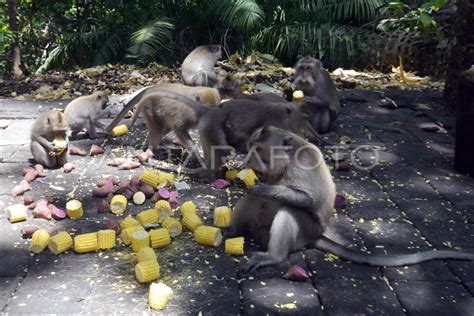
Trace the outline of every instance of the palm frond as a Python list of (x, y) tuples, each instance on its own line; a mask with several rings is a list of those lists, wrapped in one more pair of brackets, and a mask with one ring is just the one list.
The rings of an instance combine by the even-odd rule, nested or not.
[(225, 25), (230, 26), (238, 32), (250, 32), (255, 30), (263, 24), (265, 17), (263, 10), (255, 0), (211, 0), (209, 3), (209, 15), (218, 20)]

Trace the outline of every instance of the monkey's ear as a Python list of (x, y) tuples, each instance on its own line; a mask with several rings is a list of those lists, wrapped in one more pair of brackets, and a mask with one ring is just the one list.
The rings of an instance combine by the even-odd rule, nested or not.
[(323, 66), (321, 61), (317, 59), (314, 63), (315, 67), (316, 70), (319, 71), (321, 70)]
[(285, 147), (285, 151), (291, 151), (291, 150), (293, 147), (293, 137), (290, 135), (286, 135), (283, 139), (282, 143), (283, 144), (281, 145)]

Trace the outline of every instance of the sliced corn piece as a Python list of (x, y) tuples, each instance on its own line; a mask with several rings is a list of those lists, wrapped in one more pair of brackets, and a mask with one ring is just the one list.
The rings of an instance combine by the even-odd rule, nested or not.
[(78, 235), (74, 237), (74, 251), (78, 253), (82, 253), (93, 252), (98, 250), (98, 243), (97, 232), (92, 232), (94, 233), (89, 233)]
[(83, 209), (81, 201), (77, 200), (71, 200), (67, 202), (66, 207), (66, 211), (69, 218), (73, 219), (77, 219), (82, 217), (83, 215)]
[(304, 92), (301, 90), (295, 90), (292, 95), (294, 101), (298, 101), (303, 99), (304, 97)]
[(244, 244), (245, 240), (244, 237), (234, 237), (236, 238), (232, 238), (225, 240), (225, 253), (233, 255), (243, 255), (244, 253)]
[(180, 206), (181, 216), (183, 217), (190, 213), (195, 214), (196, 214), (196, 210), (197, 208), (195, 204), (191, 201), (186, 201)]
[(123, 230), (133, 226), (142, 226), (139, 221), (134, 218), (130, 216), (126, 216), (119, 224), (122, 231)]
[(174, 175), (170, 173), (160, 173), (159, 176), (159, 181), (158, 186), (160, 186), (166, 182), (173, 184), (174, 180)]
[(157, 257), (155, 251), (150, 247), (144, 247), (140, 249), (137, 254), (137, 258), (138, 262), (142, 262), (148, 260), (152, 260), (157, 261)]
[(162, 223), (162, 227), (168, 229), (170, 236), (173, 237), (179, 236), (182, 232), (182, 226), (180, 222), (176, 219), (171, 217), (168, 217), (164, 219)]
[(116, 234), (115, 230), (100, 230), (97, 232), (98, 242), (98, 248), (103, 250), (110, 249), (114, 248), (116, 245)]
[(30, 247), (30, 251), (34, 253), (39, 253), (43, 251), (48, 245), (49, 240), (50, 236), (46, 230), (42, 229), (38, 230), (33, 233), (31, 242)]
[(151, 308), (155, 310), (163, 310), (167, 305), (170, 298), (173, 293), (172, 289), (166, 285), (162, 283), (152, 283), (150, 286), (148, 298), (148, 303), (150, 307)]
[(141, 182), (149, 185), (156, 189), (158, 187), (159, 181), (159, 175), (151, 171), (147, 170), (145, 170), (141, 176), (140, 179)]
[(182, 220), (182, 223), (186, 228), (192, 232), (194, 232), (196, 228), (203, 225), (203, 222), (201, 218), (196, 214), (190, 213), (191, 214), (187, 214)]
[(226, 180), (231, 181), (235, 180), (237, 177), (237, 176), (240, 171), (238, 170), (228, 170), (225, 172), (225, 176)]
[(252, 169), (243, 169), (238, 173), (237, 177), (244, 182), (247, 187), (250, 187), (255, 185), (258, 180), (258, 178), (255, 173)]
[(156, 224), (159, 222), (158, 211), (157, 209), (147, 209), (149, 210), (140, 211), (142, 212), (138, 213), (136, 217), (139, 223), (143, 226), (147, 225), (148, 224)]
[(48, 247), (51, 252), (56, 255), (57, 255), (66, 251), (70, 249), (73, 245), (73, 240), (71, 236), (65, 231), (62, 231), (49, 238)]
[(158, 228), (160, 229), (155, 229), (150, 231), (149, 233), (150, 239), (150, 244), (152, 248), (160, 248), (169, 245), (171, 242), (171, 238), (169, 232), (166, 228)]
[(144, 229), (141, 225), (139, 226), (132, 226), (125, 229), (121, 231), (120, 238), (121, 240), (124, 245), (130, 245), (131, 243), (132, 234), (138, 231), (144, 231)]
[(150, 239), (149, 234), (145, 231), (141, 230), (143, 231), (137, 231), (132, 234), (131, 239), (132, 250), (137, 253), (141, 248), (150, 246)]
[(137, 263), (135, 267), (135, 273), (136, 277), (140, 283), (143, 283), (152, 281), (160, 277), (160, 267), (157, 261), (155, 260), (147, 260)]
[(127, 134), (129, 130), (128, 129), (127, 125), (123, 124), (124, 125), (119, 125), (113, 128), (111, 134), (111, 135), (115, 137), (120, 136)]
[(157, 201), (154, 208), (158, 211), (158, 214), (159, 222), (162, 222), (166, 217), (171, 216), (172, 210), (171, 206), (169, 202), (165, 200), (160, 200), (158, 201)]
[(25, 205), (21, 204), (14, 204), (16, 205), (11, 205), (7, 207), (6, 212), (7, 210), (7, 216), (10, 222), (13, 223), (23, 221), (27, 219), (27, 209)]
[(230, 208), (225, 206), (220, 206), (222, 207), (216, 207), (214, 210), (214, 225), (217, 227), (226, 227), (230, 225), (231, 212)]
[(124, 212), (127, 206), (127, 198), (123, 195), (114, 195), (110, 203), (110, 209), (113, 214), (118, 215), (122, 215)]
[(204, 245), (215, 247), (219, 246), (222, 242), (222, 234), (220, 228), (209, 226), (198, 226), (194, 232), (194, 237), (197, 243)]

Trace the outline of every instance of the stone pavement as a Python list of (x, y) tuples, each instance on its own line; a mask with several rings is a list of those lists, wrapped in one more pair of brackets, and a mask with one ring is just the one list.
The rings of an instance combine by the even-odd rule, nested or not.
[[(416, 92), (392, 90), (384, 91), (342, 91), (346, 105), (336, 124), (335, 132), (326, 136), (334, 141), (339, 136), (348, 136), (357, 145), (374, 145), (379, 149), (380, 163), (369, 171), (358, 170), (353, 165), (349, 171), (333, 171), (338, 192), (346, 197), (348, 203), (345, 209), (337, 211), (327, 235), (349, 247), (373, 253), (399, 254), (431, 249), (453, 249), (474, 252), (474, 179), (453, 172), (453, 133), (430, 133), (417, 128), (419, 123), (437, 121), (453, 128), (455, 118), (440, 107), (441, 93), (432, 91)], [(188, 231), (167, 247), (157, 251), (161, 269), (161, 280), (174, 289), (174, 293), (165, 314), (205, 314), (370, 315), (474, 315), (474, 262), (439, 260), (407, 267), (391, 268), (377, 268), (346, 262), (313, 249), (294, 253), (289, 260), (277, 266), (261, 269), (251, 276), (243, 276), (237, 271), (246, 258), (236, 258), (225, 255), (222, 247), (215, 249), (196, 245)], [(80, 255), (70, 252), (57, 257), (47, 252), (33, 256), (28, 253), (29, 242), (21, 239), (20, 228), (27, 224), (48, 225), (48, 221), (29, 218), (27, 222), (10, 225), (4, 212), (0, 212), (0, 312), (5, 313), (137, 313), (150, 311), (146, 303), (148, 286), (139, 284), (134, 277), (133, 268), (136, 259), (128, 247), (118, 247), (111, 251)], [(93, 182), (105, 174), (115, 174), (122, 178), (141, 173), (144, 167), (133, 171), (120, 171), (106, 165), (105, 158), (137, 149), (144, 144), (144, 132), (137, 132), (122, 138), (74, 141), (88, 151), (92, 142), (106, 147), (106, 155), (91, 157), (70, 157), (79, 167), (70, 174), (63, 174), (61, 170), (47, 171), (47, 177), (33, 183), (32, 197), (49, 197), (63, 207), (68, 191), (83, 199), (85, 207), (84, 219), (57, 221), (56, 226), (75, 234), (100, 230), (111, 214), (96, 214), (97, 200), (90, 197)], [(10, 190), (22, 177), (21, 169), (28, 165), (30, 156), (28, 145), (29, 128), (38, 111), (53, 107), (64, 107), (64, 102), (35, 102), (0, 100), (0, 121), (9, 121), (8, 129), (0, 130), (0, 208), (19, 201), (11, 199)], [(216, 190), (209, 185), (194, 179), (183, 178), (191, 184), (190, 190), (180, 192), (180, 201), (194, 200), (207, 223), (212, 223), (212, 207), (235, 202), (242, 193), (240, 189)], [(310, 280), (302, 283), (285, 280), (281, 276), (291, 264), (299, 264), (311, 273)], [(366, 121), (388, 126), (396, 121), (406, 133), (401, 134), (362, 127)], [(382, 108), (377, 105), (384, 94), (397, 102), (399, 108), (394, 110)], [(375, 154), (360, 151), (356, 159), (369, 164)], [(129, 207), (127, 213), (135, 214), (144, 207)], [(246, 255), (257, 247), (247, 243)], [(325, 148), (329, 161), (331, 149)], [(51, 184), (64, 188), (59, 192)]]

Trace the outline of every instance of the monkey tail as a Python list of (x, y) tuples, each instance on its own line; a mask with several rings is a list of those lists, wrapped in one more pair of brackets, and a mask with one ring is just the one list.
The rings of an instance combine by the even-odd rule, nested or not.
[(474, 260), (474, 254), (447, 250), (433, 250), (417, 253), (402, 255), (373, 255), (364, 253), (360, 251), (350, 249), (339, 244), (331, 240), (324, 236), (323, 236), (315, 242), (315, 248), (336, 255), (341, 258), (352, 262), (374, 266), (398, 266), (411, 265), (431, 260), (438, 259)]

